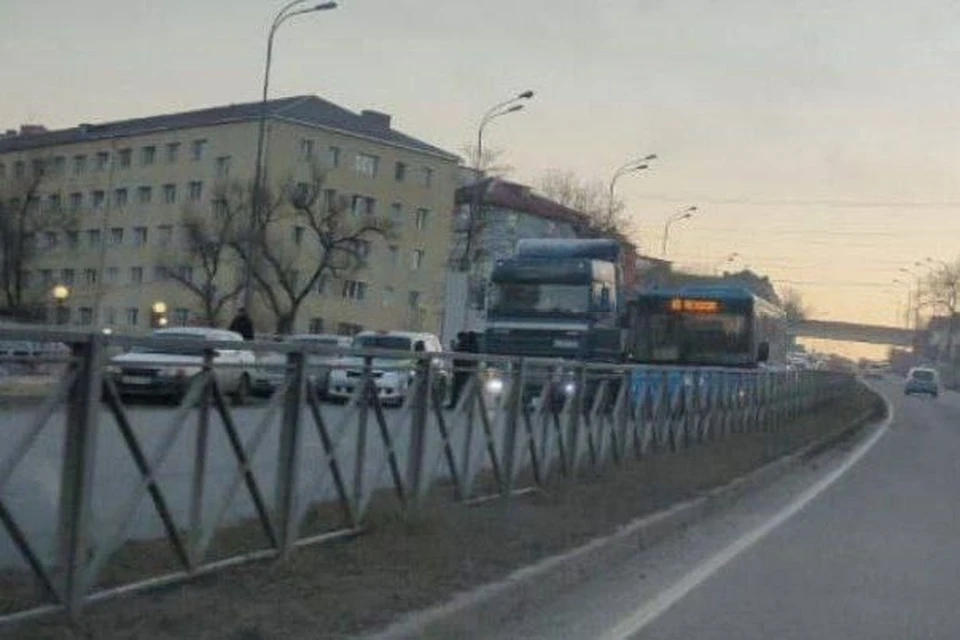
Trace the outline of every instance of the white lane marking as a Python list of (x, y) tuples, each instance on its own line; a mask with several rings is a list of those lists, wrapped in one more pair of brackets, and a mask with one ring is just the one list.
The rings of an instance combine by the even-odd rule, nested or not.
[(885, 434), (894, 418), (893, 405), (884, 397), (888, 414), (880, 428), (855, 450), (843, 464), (801, 494), (791, 503), (766, 522), (749, 532), (703, 563), (627, 617), (619, 621), (617, 625), (603, 636), (601, 640), (626, 640), (638, 633), (727, 564), (754, 545), (801, 510), (821, 494), (863, 458), (866, 454)]

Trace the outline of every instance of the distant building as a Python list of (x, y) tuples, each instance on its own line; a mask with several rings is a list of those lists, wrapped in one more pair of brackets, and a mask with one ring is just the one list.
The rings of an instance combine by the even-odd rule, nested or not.
[[(149, 330), (151, 305), (164, 302), (172, 325), (192, 323), (198, 300), (164, 275), (160, 260), (182, 254), (181, 222), (184, 206), (213, 215), (216, 187), (225, 183), (249, 184), (253, 180), (260, 106), (257, 102), (74, 127), (53, 132), (33, 124), (0, 136), (0, 198), (9, 198), (18, 183), (43, 170), (43, 182), (35, 196), (38, 206), (62, 207), (78, 219), (77, 230), (43, 229), (33, 236), (40, 253), (23, 274), (34, 297), (47, 302), (52, 286), (62, 283), (71, 289), (63, 310), (70, 325), (111, 327), (132, 332)], [(305, 95), (269, 101), (266, 164), (271, 183), (305, 179), (317, 163), (326, 168), (326, 197), (345, 197), (355, 216), (385, 217), (396, 222), (396, 237), (371, 242), (363, 269), (323, 281), (304, 301), (293, 330), (351, 333), (362, 328), (439, 330), (442, 318), (444, 281), (451, 238), (450, 212), (458, 177), (458, 157), (393, 128), (390, 115), (376, 111), (353, 112), (315, 96)], [(291, 219), (289, 226), (293, 272), (308, 273), (313, 259), (307, 245), (299, 252), (300, 237), (311, 237)], [(273, 331), (272, 319), (261, 304), (251, 310), (260, 331)], [(242, 270), (238, 263), (225, 271), (222, 284), (234, 283)], [(195, 276), (200, 267), (185, 262), (177, 268)]]

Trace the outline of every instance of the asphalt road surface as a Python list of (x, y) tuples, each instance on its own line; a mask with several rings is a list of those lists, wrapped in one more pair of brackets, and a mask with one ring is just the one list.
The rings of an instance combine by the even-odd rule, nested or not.
[(936, 400), (903, 396), (900, 382), (889, 379), (875, 384), (894, 404), (893, 420), (868, 432), (862, 439), (837, 448), (771, 486), (745, 498), (729, 510), (690, 528), (686, 533), (638, 555), (635, 560), (591, 578), (543, 606), (521, 612), (476, 634), (484, 638), (714, 639), (939, 638), (960, 638), (960, 395), (949, 391)]

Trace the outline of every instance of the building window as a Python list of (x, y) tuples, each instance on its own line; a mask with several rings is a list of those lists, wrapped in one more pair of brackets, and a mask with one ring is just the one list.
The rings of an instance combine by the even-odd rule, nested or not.
[(138, 188), (138, 199), (141, 204), (149, 204), (152, 200), (152, 187), (148, 186), (142, 186)]
[(324, 207), (325, 211), (332, 211), (337, 203), (337, 191), (334, 189), (324, 189), (323, 193), (324, 203)]
[(43, 242), (42, 247), (48, 249), (52, 249), (56, 248), (58, 241), (58, 237), (56, 232), (52, 231), (46, 231), (43, 236)]
[(54, 280), (53, 273), (53, 269), (43, 269), (40, 271), (41, 277), (41, 281), (44, 286), (48, 286), (53, 284)]
[(399, 182), (403, 182), (406, 178), (407, 169), (407, 165), (402, 162), (396, 162), (395, 167), (395, 180)]
[(385, 307), (393, 306), (395, 297), (395, 288), (392, 286), (385, 286), (383, 289), (382, 302)]
[(141, 247), (147, 244), (147, 239), (148, 231), (146, 227), (134, 227), (133, 232), (133, 243), (135, 247)]
[(106, 151), (101, 151), (96, 154), (95, 159), (95, 170), (99, 172), (103, 172), (108, 168), (110, 160), (110, 153)]
[(427, 209), (421, 208), (417, 209), (415, 221), (415, 228), (418, 230), (424, 230), (426, 226), (428, 220), (429, 212)]
[(417, 249), (412, 251), (411, 258), (411, 270), (420, 270), (422, 266), (424, 257), (424, 250), (420, 249)]
[(331, 168), (336, 168), (340, 166), (341, 149), (335, 146), (331, 146), (328, 150), (328, 163)]
[(101, 231), (98, 229), (89, 229), (86, 231), (87, 235), (88, 245), (92, 248), (100, 247), (101, 241)]
[(121, 168), (129, 168), (132, 163), (132, 150), (128, 148), (118, 151), (119, 164)]
[(395, 267), (399, 266), (399, 249), (397, 245), (390, 245), (388, 248), (389, 258), (391, 267)]
[(231, 156), (221, 156), (216, 159), (216, 173), (218, 178), (225, 178), (229, 177), (231, 165)]
[(75, 281), (75, 270), (72, 268), (65, 268), (61, 270), (61, 283), (67, 285), (73, 285)]
[(203, 191), (203, 181), (191, 181), (189, 184), (189, 198), (191, 202), (198, 202), (201, 200)]
[(161, 246), (167, 246), (171, 243), (173, 230), (172, 225), (160, 225), (158, 228), (158, 244)]
[(79, 307), (79, 314), (78, 323), (79, 325), (88, 326), (93, 324), (93, 309), (89, 307)]
[(153, 277), (154, 281), (158, 282), (162, 282), (168, 280), (168, 275), (166, 267), (162, 265), (156, 265), (153, 269)]
[(25, 171), (25, 163), (22, 161), (16, 161), (14, 164), (14, 174), (16, 178), (20, 178), (24, 177)]
[(357, 256), (362, 260), (366, 260), (369, 256), (371, 252), (371, 244), (368, 240), (359, 239), (355, 241), (355, 247)]
[(163, 196), (165, 204), (174, 204), (176, 201), (176, 185), (172, 184), (164, 184), (163, 187)]
[(403, 206), (400, 202), (396, 202), (391, 204), (391, 219), (396, 222), (398, 222), (402, 219), (403, 213)]
[(94, 210), (101, 210), (105, 202), (105, 192), (101, 190), (97, 190), (92, 192), (92, 206)]
[(143, 267), (136, 266), (131, 268), (130, 274), (131, 283), (136, 284), (141, 284), (143, 281)]
[(430, 188), (433, 183), (433, 176), (434, 172), (432, 168), (427, 167), (423, 167), (421, 175), (421, 184), (423, 187)]
[(45, 172), (46, 166), (46, 162), (42, 159), (34, 159), (31, 164), (32, 166), (32, 171), (34, 176), (43, 176)]
[(173, 310), (172, 319), (174, 326), (187, 326), (189, 319), (189, 309), (185, 308), (177, 308)]
[(141, 164), (145, 166), (154, 164), (156, 156), (156, 146), (148, 146), (142, 147), (141, 152)]
[(324, 321), (322, 317), (314, 317), (309, 320), (308, 332), (312, 334), (322, 334), (324, 331)]
[(139, 309), (135, 307), (130, 307), (126, 309), (126, 324), (129, 326), (137, 326), (139, 318)]
[(309, 160), (313, 159), (315, 150), (315, 144), (313, 140), (309, 139), (302, 139), (300, 142), (300, 160)]
[(375, 177), (377, 173), (379, 161), (379, 157), (367, 154), (357, 153), (355, 161), (355, 167), (358, 174), (367, 177)]
[[(66, 167), (66, 160), (64, 156), (56, 156), (53, 161), (53, 171), (54, 175), (59, 176), (65, 175)], [(4, 177), (3, 175), (4, 171), (0, 171), (0, 180)]]
[(375, 215), (376, 202), (375, 198), (359, 195), (353, 195), (351, 206), (351, 210), (354, 215), (361, 215), (359, 214), (371, 215)]
[(408, 295), (408, 307), (411, 309), (419, 309), (420, 303), (421, 294), (419, 291), (411, 290)]
[(61, 198), (60, 194), (50, 194), (47, 199), (47, 211), (51, 213), (55, 213), (60, 211), (61, 205)]
[(202, 160), (204, 155), (207, 144), (207, 140), (203, 139), (199, 139), (192, 142), (191, 147), (191, 159), (194, 161), (198, 161)]
[(77, 249), (79, 246), (79, 232), (75, 230), (70, 230), (65, 232), (66, 244), (69, 249)]
[(128, 200), (128, 190), (125, 188), (117, 188), (114, 192), (115, 203), (117, 207), (126, 207)]
[(305, 232), (305, 228), (301, 226), (297, 226), (293, 228), (293, 240), (295, 245), (300, 246), (303, 240)]
[(327, 292), (330, 279), (327, 274), (322, 274), (319, 278), (317, 282), (317, 291), (318, 295), (325, 295)]
[(109, 243), (114, 246), (123, 244), (124, 229), (121, 227), (110, 228)]
[(116, 309), (113, 307), (107, 307), (104, 309), (105, 323), (112, 326), (116, 324)]
[(193, 283), (193, 267), (186, 265), (181, 265), (178, 269), (178, 277), (180, 281), (187, 283)]
[(73, 174), (76, 176), (80, 176), (84, 174), (86, 167), (86, 155), (76, 155), (73, 159)]
[(119, 268), (114, 266), (115, 267), (109, 267), (106, 269), (105, 278), (106, 282), (112, 284), (117, 282), (119, 278)]
[(84, 271), (84, 284), (89, 285), (95, 285), (97, 282), (97, 270), (94, 268), (85, 268)]
[(363, 330), (363, 326), (355, 323), (340, 322), (337, 326), (337, 335), (352, 336), (358, 334)]
[(173, 142), (167, 144), (165, 148), (166, 150), (166, 163), (176, 163), (178, 160), (180, 146), (180, 142)]
[(344, 280), (341, 292), (341, 297), (347, 299), (361, 301), (365, 298), (367, 283), (361, 281), (351, 280)]
[(74, 192), (69, 195), (70, 207), (71, 212), (76, 213), (79, 211), (82, 206), (82, 193), (78, 192)]
[(6, 178), (6, 164), (1, 162), (0, 163), (0, 180), (5, 180)]

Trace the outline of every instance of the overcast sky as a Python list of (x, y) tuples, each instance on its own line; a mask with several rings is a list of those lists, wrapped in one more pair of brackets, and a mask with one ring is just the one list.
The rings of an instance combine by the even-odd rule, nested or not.
[[(710, 269), (734, 251), (743, 256), (739, 262), (800, 290), (818, 317), (892, 324), (906, 300), (906, 289), (892, 283), (900, 268), (929, 257), (951, 261), (960, 253), (960, 126), (960, 3), (943, 0), (811, 0), (805, 3), (773, 0), (606, 0), (601, 3), (564, 0), (489, 0), (485, 3), (429, 0), (378, 1), (342, 0), (337, 10), (298, 18), (285, 25), (276, 39), (272, 96), (314, 93), (353, 109), (374, 108), (393, 113), (395, 127), (456, 152), (473, 137), (477, 120), (487, 106), (529, 87), (537, 92), (527, 110), (501, 119), (488, 129), (486, 144), (504, 150), (517, 180), (531, 182), (549, 168), (569, 168), (587, 178), (607, 181), (617, 164), (652, 151), (661, 157), (649, 172), (625, 178), (617, 185), (640, 229), (642, 249), (658, 255), (664, 218), (690, 203), (701, 207), (697, 218), (673, 227), (669, 255), (684, 264)], [(57, 127), (258, 99), (267, 26), (282, 3), (262, 0), (171, 0), (150, 3), (125, 0), (8, 2), (0, 4), (0, 127), (32, 122)]]

